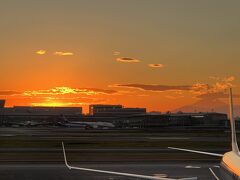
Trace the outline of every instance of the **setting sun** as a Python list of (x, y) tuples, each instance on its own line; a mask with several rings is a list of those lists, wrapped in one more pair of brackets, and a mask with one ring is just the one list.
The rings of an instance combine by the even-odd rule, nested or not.
[[(1, 30), (2, 35), (1, 42), (2, 48), (0, 65), (2, 69), (0, 73), (1, 77), (0, 99), (6, 99), (6, 106), (82, 106), (86, 113), (90, 104), (121, 104), (128, 107), (145, 107), (149, 111), (158, 111), (162, 112), (171, 111), (210, 111), (217, 108), (211, 106), (216, 102), (221, 112), (227, 112), (220, 107), (226, 100), (225, 88), (236, 87), (236, 91), (239, 90), (239, 43), (239, 28), (238, 9), (225, 9), (224, 18), (218, 19), (216, 14), (222, 14), (224, 6), (216, 8), (214, 4), (209, 3), (202, 14), (201, 7), (205, 7), (203, 2), (186, 4), (183, 8), (180, 1), (173, 3), (158, 1), (149, 2), (145, 1), (119, 1), (115, 2), (106, 0), (100, 3), (96, 0), (86, 1), (73, 1), (66, 4), (62, 2), (57, 4), (47, 1), (20, 4), (15, 0), (17, 5), (15, 6), (7, 2), (1, 3), (3, 8), (0, 18), (3, 23)], [(124, 9), (124, 13), (118, 13), (112, 10), (115, 8)], [(230, 31), (231, 35), (222, 36)], [(37, 8), (41, 6), (44, 12)], [(15, 33), (12, 29), (19, 29)]]

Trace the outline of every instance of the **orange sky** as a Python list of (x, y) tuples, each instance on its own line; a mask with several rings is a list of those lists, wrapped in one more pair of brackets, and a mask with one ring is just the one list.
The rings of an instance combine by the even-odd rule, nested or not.
[(210, 111), (215, 108), (209, 101), (220, 99), (224, 102), (227, 98), (227, 93), (225, 89), (232, 86), (233, 77), (229, 77), (215, 83), (210, 86), (205, 84), (197, 84), (190, 86), (170, 86), (154, 85), (132, 84), (117, 84), (109, 86), (105, 89), (95, 88), (81, 88), (61, 87), (57, 87), (49, 89), (44, 89), (20, 91), (1, 91), (1, 98), (7, 99), (6, 106), (79, 106), (83, 107), (84, 112), (87, 113), (89, 104), (121, 104), (128, 107), (146, 107), (148, 111), (159, 111), (164, 112), (174, 110), (187, 105), (197, 102), (201, 100), (209, 102), (209, 107), (207, 107)]
[(152, 0), (151, 2), (135, 0), (130, 1), (92, 0), (87, 1), (83, 0), (76, 1), (72, 0), (50, 1), (46, 0), (38, 1), (24, 0), (20, 2), (16, 0), (0, 2), (0, 26), (1, 40), (0, 47), (1, 51), (0, 56), (0, 99), (7, 99), (7, 106), (21, 105), (46, 106), (82, 106), (86, 113), (89, 104), (95, 103), (120, 104), (129, 107), (145, 107), (150, 111), (163, 111), (173, 110), (202, 101), (210, 102), (208, 110), (214, 109), (216, 99), (226, 103), (226, 89), (233, 86), (236, 95), (239, 90), (239, 71), (240, 61), (239, 44), (240, 36), (239, 9), (240, 1), (230, 3), (222, 0), (217, 1), (218, 7), (215, 2), (204, 1), (194, 2), (190, 0), (186, 3), (177, 0), (169, 1)]

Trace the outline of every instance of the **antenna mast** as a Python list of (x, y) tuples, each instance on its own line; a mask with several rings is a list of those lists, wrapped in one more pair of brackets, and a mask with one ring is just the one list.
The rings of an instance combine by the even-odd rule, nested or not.
[(237, 142), (236, 134), (236, 130), (234, 117), (233, 106), (233, 98), (232, 91), (231, 87), (229, 93), (230, 113), (230, 119), (232, 138), (232, 151), (238, 154), (239, 156), (239, 150)]

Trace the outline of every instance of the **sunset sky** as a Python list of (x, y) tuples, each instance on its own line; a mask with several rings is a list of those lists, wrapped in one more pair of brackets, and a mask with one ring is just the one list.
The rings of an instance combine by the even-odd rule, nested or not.
[[(127, 107), (145, 107), (150, 111), (171, 111), (200, 102), (211, 111), (216, 103), (227, 102), (226, 88), (234, 87), (235, 97), (240, 93), (240, 79), (239, 75), (240, 69), (240, 0), (229, 1), (223, 0), (203, 0), (199, 1), (187, 0), (39, 0), (8, 0), (0, 2), (0, 34), (1, 38), (0, 45), (0, 99), (7, 99), (6, 106), (82, 106), (87, 113), (88, 104), (122, 104)], [(236, 99), (235, 103), (239, 104), (240, 100)]]

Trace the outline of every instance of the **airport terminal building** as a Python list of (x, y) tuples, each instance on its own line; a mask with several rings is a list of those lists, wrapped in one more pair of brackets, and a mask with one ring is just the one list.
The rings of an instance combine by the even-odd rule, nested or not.
[(12, 124), (22, 122), (31, 121), (40, 122), (44, 122), (46, 121), (54, 123), (56, 121), (58, 121), (59, 117), (64, 116), (74, 117), (78, 116), (82, 116), (82, 108), (80, 107), (40, 107), (20, 106), (13, 106), (15, 107), (7, 108), (3, 108), (0, 112), (1, 119), (1, 124)]
[(108, 122), (114, 124), (116, 128), (140, 128), (145, 129), (160, 128), (169, 128), (173, 127), (184, 128), (192, 127), (203, 128), (212, 128), (227, 127), (229, 126), (227, 114), (212, 112), (186, 113), (181, 112), (177, 113), (168, 113), (164, 114), (158, 113), (147, 113), (146, 108), (126, 108), (121, 105), (115, 105), (95, 104), (89, 106), (89, 115), (83, 115), (81, 107), (39, 107), (21, 106), (17, 106), (10, 108), (4, 108), (5, 100), (0, 100), (0, 121), (2, 125), (10, 125), (16, 123), (29, 121), (42, 122), (49, 122), (49, 124), (55, 125), (59, 122), (63, 122), (67, 120), (71, 121), (82, 122)]
[(5, 106), (5, 100), (0, 100), (0, 108), (4, 108)]
[(132, 115), (130, 116), (124, 117), (120, 117), (113, 119), (111, 119), (112, 122), (119, 127), (124, 128), (161, 128), (175, 127), (182, 128), (194, 127), (203, 128), (221, 128), (228, 127), (228, 119), (227, 114), (217, 113), (185, 113), (177, 114), (179, 113), (165, 114), (155, 114), (147, 113), (145, 114)]
[(92, 116), (102, 116), (100, 117), (107, 116), (127, 116), (137, 114), (146, 114), (146, 108), (126, 108), (121, 105), (108, 105), (98, 104), (96, 105), (90, 105), (89, 108), (89, 114)]

